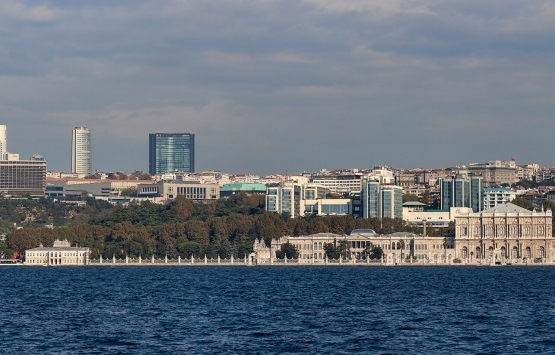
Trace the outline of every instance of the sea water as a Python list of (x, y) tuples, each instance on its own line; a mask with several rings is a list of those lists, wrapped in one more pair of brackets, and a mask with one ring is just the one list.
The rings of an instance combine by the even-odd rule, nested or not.
[(111, 354), (339, 354), (540, 354), (555, 353), (555, 268), (546, 267), (185, 267), (0, 267), (0, 353)]

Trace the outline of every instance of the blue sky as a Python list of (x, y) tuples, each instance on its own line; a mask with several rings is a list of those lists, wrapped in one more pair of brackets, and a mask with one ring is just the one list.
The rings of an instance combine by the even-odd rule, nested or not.
[(44, 155), (51, 170), (69, 170), (71, 130), (73, 126), (89, 126), (93, 135), (93, 169), (108, 170), (148, 170), (148, 132), (189, 132), (197, 134), (197, 170), (217, 169), (231, 172), (264, 174), (385, 165), (408, 168), (451, 166), (513, 157), (521, 164), (536, 162), (543, 166), (555, 166), (551, 132), (555, 125), (555, 5), (554, 1), (470, 0), (433, 1), (313, 0), (295, 1), (245, 0), (181, 1), (0, 1), (0, 123), (8, 125), (8, 149), (26, 158), (35, 153)]

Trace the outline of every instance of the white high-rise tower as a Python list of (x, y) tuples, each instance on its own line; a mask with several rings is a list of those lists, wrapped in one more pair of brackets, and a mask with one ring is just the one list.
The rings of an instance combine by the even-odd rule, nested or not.
[(89, 129), (85, 127), (76, 127), (73, 129), (72, 140), (72, 149), (71, 172), (75, 173), (86, 174), (92, 174), (92, 161), (91, 138), (91, 133)]
[(6, 158), (5, 156), (7, 152), (7, 129), (6, 125), (0, 125), (0, 160), (5, 160)]

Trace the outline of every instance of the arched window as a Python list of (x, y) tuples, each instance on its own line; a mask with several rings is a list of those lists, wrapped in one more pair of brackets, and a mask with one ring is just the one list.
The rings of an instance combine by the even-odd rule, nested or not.
[(478, 247), (476, 249), (476, 258), (481, 259), (482, 257), (481, 249), (482, 248)]
[(544, 258), (545, 256), (545, 250), (543, 246), (542, 245), (539, 249), (539, 256), (540, 258)]
[(317, 253), (314, 253), (314, 259), (317, 259), (318, 258)]
[(316, 250), (317, 250), (317, 244), (315, 241), (314, 244), (313, 249)]
[(512, 255), (511, 257), (515, 259), (518, 258), (518, 249), (515, 245), (515, 247), (513, 247), (512, 251)]
[(468, 251), (467, 247), (463, 247), (461, 251), (461, 256), (463, 259), (467, 259), (468, 257)]
[(501, 253), (502, 257), (507, 257), (506, 250), (506, 248), (505, 247), (501, 247)]
[(525, 256), (527, 258), (531, 258), (531, 251), (530, 247), (526, 247), (525, 253), (526, 251)]
[(397, 249), (395, 247), (395, 243), (392, 243), (391, 249), (393, 250)]
[(318, 245), (318, 249), (321, 250), (322, 250), (322, 245), (321, 241)]
[(492, 256), (493, 256), (494, 247), (493, 249), (493, 247), (489, 247), (488, 250), (490, 258)]

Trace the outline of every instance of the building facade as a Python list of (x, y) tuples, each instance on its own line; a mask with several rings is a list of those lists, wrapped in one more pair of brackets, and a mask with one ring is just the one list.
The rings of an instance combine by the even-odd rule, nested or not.
[(39, 247), (26, 250), (25, 255), (25, 264), (33, 266), (41, 266), (45, 265), (50, 266), (78, 266), (90, 264), (90, 248), (71, 247), (67, 241), (55, 241), (53, 247)]
[(4, 160), (7, 152), (7, 129), (6, 125), (0, 125), (0, 160)]
[(510, 203), (506, 203), (477, 213), (459, 214), (455, 220), (455, 230), (456, 257), (465, 261), (491, 264), (496, 263), (553, 262), (555, 255), (555, 241), (552, 234), (552, 211), (550, 210), (540, 212), (527, 210)]
[(403, 218), (402, 204), (403, 188), (395, 185), (395, 178), (392, 172), (385, 170), (375, 170), (372, 176), (362, 179), (362, 183), (360, 195), (360, 216), (367, 218)]
[(153, 184), (137, 184), (137, 197), (154, 198), (162, 198), (168, 200), (174, 199), (177, 195), (184, 195), (187, 199), (194, 200), (214, 200), (220, 198), (220, 186), (217, 184), (203, 184), (197, 181), (192, 181), (188, 182), (184, 181), (163, 181)]
[(4, 160), (0, 161), (0, 193), (11, 195), (19, 195), (23, 196), (27, 194), (34, 195), (44, 195), (46, 184), (46, 161)]
[(89, 175), (92, 174), (92, 156), (91, 135), (91, 131), (85, 127), (75, 127), (72, 132), (72, 144), (71, 167), (71, 172), (85, 174)]
[(478, 176), (473, 174), (469, 174), (467, 170), (459, 170), (450, 178), (440, 178), (438, 183), (440, 188), (440, 209), (446, 210), (452, 207), (470, 207), (475, 212), (483, 211), (483, 198), (484, 180), (482, 176)]
[(468, 170), (472, 173), (483, 176), (484, 180), (484, 187), (497, 187), (503, 184), (507, 184), (511, 185), (517, 181), (517, 168), (515, 160), (505, 161), (497, 161), (490, 161), (484, 164), (469, 164)]
[(484, 188), (484, 208), (487, 209), (493, 208), (499, 205), (509, 202), (513, 201), (516, 197), (516, 192), (509, 188)]
[(447, 240), (441, 237), (432, 237), (403, 232), (381, 235), (371, 230), (355, 230), (349, 235), (341, 235), (330, 233), (321, 233), (303, 236), (285, 236), (279, 239), (274, 239), (268, 247), (263, 240), (255, 240), (251, 257), (252, 263), (257, 264), (272, 264), (276, 259), (276, 251), (280, 250), (282, 244), (287, 243), (294, 245), (299, 254), (298, 260), (291, 260), (300, 264), (324, 264), (328, 263), (325, 253), (325, 244), (332, 244), (336, 246), (342, 242), (347, 244), (347, 257), (343, 259), (346, 264), (358, 261), (365, 260), (370, 248), (375, 247), (380, 247), (384, 254), (383, 260), (374, 261), (390, 265), (409, 263), (440, 264), (449, 264), (453, 262), (455, 250), (453, 239)]
[(149, 135), (149, 174), (153, 175), (160, 174), (167, 172), (195, 172), (195, 135), (190, 133), (153, 133)]

